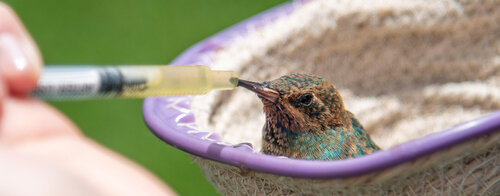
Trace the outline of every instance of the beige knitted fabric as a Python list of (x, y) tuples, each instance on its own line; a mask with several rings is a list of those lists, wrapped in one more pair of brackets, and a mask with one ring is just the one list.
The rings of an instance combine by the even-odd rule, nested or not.
[[(499, 109), (500, 105), (500, 0), (413, 0), (409, 1), (391, 0), (320, 0), (308, 2), (290, 15), (277, 19), (264, 27), (252, 30), (248, 35), (236, 39), (227, 47), (204, 57), (212, 59), (215, 68), (236, 70), (243, 79), (258, 81), (270, 80), (285, 74), (298, 72), (318, 74), (330, 80), (340, 89), (347, 108), (358, 117), (377, 144), (385, 149), (453, 126)], [(197, 123), (203, 129), (219, 133), (225, 142), (233, 144), (244, 142), (252, 143), (256, 152), (260, 150), (261, 129), (264, 123), (262, 105), (256, 96), (244, 90), (239, 89), (234, 91), (216, 92), (203, 96), (194, 97), (192, 104)], [(489, 146), (493, 159), (498, 156), (498, 148)], [(202, 168), (210, 168), (206, 164), (223, 165), (201, 161)], [(498, 160), (492, 167), (499, 169)], [(293, 193), (284, 190), (279, 193)], [(215, 183), (214, 177), (207, 176)], [(302, 186), (295, 183), (296, 188)], [(437, 172), (442, 170), (433, 168)]]

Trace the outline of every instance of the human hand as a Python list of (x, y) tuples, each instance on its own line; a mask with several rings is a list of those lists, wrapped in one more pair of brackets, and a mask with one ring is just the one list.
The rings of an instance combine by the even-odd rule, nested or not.
[(44, 102), (28, 97), (28, 93), (35, 88), (43, 63), (36, 45), (15, 14), (8, 6), (0, 1), (0, 195), (176, 195), (173, 191), (145, 169), (85, 137), (68, 118)]

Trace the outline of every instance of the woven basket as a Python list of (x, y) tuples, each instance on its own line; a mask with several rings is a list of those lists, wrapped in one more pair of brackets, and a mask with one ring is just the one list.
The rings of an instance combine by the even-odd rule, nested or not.
[(175, 60), (173, 64), (199, 64), (210, 65), (215, 69), (228, 69), (237, 71), (241, 78), (257, 81), (271, 80), (287, 73), (301, 72), (318, 74), (333, 82), (340, 90), (348, 109), (358, 117), (372, 137), (384, 150), (357, 158), (337, 161), (308, 161), (259, 154), (261, 133), (264, 117), (261, 103), (255, 95), (242, 89), (192, 97), (167, 97), (145, 99), (143, 110), (146, 123), (155, 134), (167, 143), (192, 154), (207, 178), (219, 192), (228, 195), (400, 195), (404, 194), (419, 195), (500, 195), (500, 112), (494, 112), (500, 109), (500, 0), (450, 0), (436, 1), (430, 0), (394, 1), (335, 0), (319, 1), (297, 1), (279, 6), (245, 21), (193, 46)]

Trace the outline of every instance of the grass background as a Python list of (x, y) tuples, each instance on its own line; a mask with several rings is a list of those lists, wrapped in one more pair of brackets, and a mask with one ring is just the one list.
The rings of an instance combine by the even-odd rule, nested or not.
[[(167, 64), (184, 50), (195, 43), (240, 21), (283, 2), (285, 0), (167, 0), (83, 0), (0, 0), (5, 2), (14, 8), (38, 44), (46, 64)], [(142, 100), (94, 100), (96, 101), (54, 102), (52, 104), (71, 118), (82, 130), (87, 135), (102, 144), (141, 164), (162, 179), (181, 195), (218, 195), (210, 183), (206, 181), (197, 165), (191, 162), (187, 154), (163, 143), (152, 134), (145, 125), (142, 118)]]

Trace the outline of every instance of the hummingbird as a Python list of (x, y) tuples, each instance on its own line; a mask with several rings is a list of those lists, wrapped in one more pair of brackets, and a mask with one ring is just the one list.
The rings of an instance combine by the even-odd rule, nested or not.
[(256, 93), (263, 104), (263, 109), (266, 117), (266, 121), (263, 127), (262, 146), (262, 153), (271, 155), (310, 160), (335, 160), (353, 158), (374, 152), (380, 149), (371, 139), (369, 135), (355, 116), (345, 108), (341, 95), (334, 85), (320, 76), (305, 74), (288, 74), (274, 80), (260, 83), (243, 80), (239, 80), (238, 85)]

